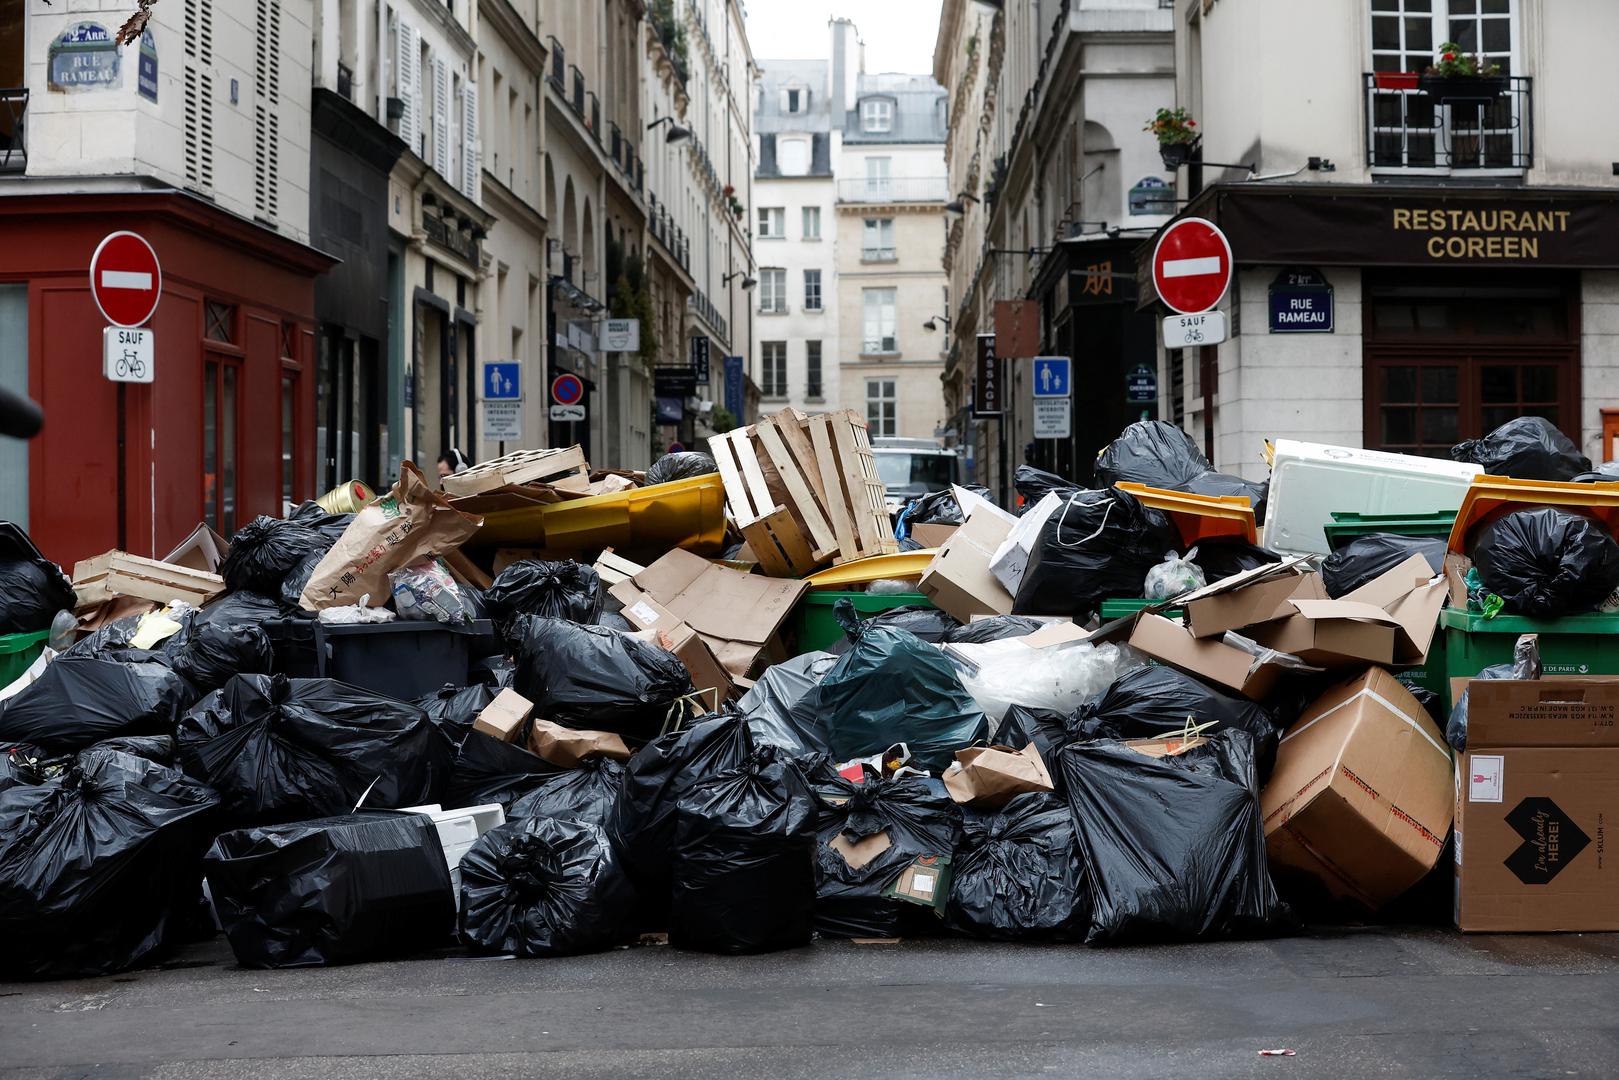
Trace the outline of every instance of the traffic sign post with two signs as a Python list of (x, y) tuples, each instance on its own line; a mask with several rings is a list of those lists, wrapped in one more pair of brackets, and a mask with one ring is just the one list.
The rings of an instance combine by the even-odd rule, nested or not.
[(1071, 437), (1072, 397), (1072, 360), (1067, 357), (1035, 357), (1034, 362), (1034, 375), (1032, 381), (1033, 401), (1034, 439), (1065, 439)]
[(1213, 310), (1229, 289), (1233, 272), (1233, 259), (1229, 242), (1217, 226), (1203, 218), (1185, 218), (1167, 227), (1155, 246), (1152, 261), (1153, 280), (1159, 297), (1175, 314), (1162, 322), (1166, 348), (1187, 348), (1220, 343), (1226, 339), (1226, 319), (1224, 313)]
[(583, 380), (577, 375), (570, 373), (561, 373), (554, 378), (551, 385), (551, 403), (549, 411), (550, 420), (558, 422), (579, 422), (586, 420), (587, 410), (583, 402), (585, 391)]
[(161, 295), (161, 268), (154, 250), (143, 237), (127, 230), (106, 235), (93, 253), (90, 265), (91, 295), (104, 318), (112, 324), (103, 330), (103, 375), (111, 381), (122, 383), (152, 383), (155, 373), (155, 333), (142, 327), (154, 314)]

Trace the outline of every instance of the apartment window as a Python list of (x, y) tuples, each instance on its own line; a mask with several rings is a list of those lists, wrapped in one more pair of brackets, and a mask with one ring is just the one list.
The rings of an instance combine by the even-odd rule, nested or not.
[(864, 100), (861, 105), (862, 129), (867, 132), (884, 134), (893, 130), (894, 104), (891, 100), (878, 98)]
[(203, 431), (204, 519), (209, 526), (227, 535), (236, 530), (238, 502), (238, 384), (241, 365), (232, 358), (209, 352), (205, 357), (203, 399)]
[(782, 398), (787, 396), (787, 343), (783, 341), (766, 341), (761, 344), (763, 361), (761, 395), (768, 398)]
[(806, 240), (819, 240), (821, 236), (821, 207), (803, 207), (802, 212), (802, 238)]
[(789, 88), (782, 91), (783, 111), (790, 114), (797, 114), (808, 110), (809, 90), (800, 88)]
[(865, 163), (866, 195), (872, 198), (885, 198), (890, 196), (892, 187), (891, 182), (891, 169), (892, 159), (888, 157), (867, 157)]
[(893, 437), (896, 433), (896, 381), (892, 379), (866, 379), (866, 416), (870, 437)]
[(781, 174), (787, 176), (805, 176), (809, 171), (809, 161), (810, 153), (809, 140), (802, 138), (777, 139), (778, 168)]
[(823, 398), (822, 367), (822, 342), (818, 340), (805, 341), (806, 353), (806, 397), (811, 400), (819, 400)]
[(863, 291), (863, 352), (867, 354), (893, 353), (898, 351), (896, 332), (896, 290), (892, 288), (868, 288)]
[(894, 237), (894, 221), (891, 217), (879, 219), (865, 219), (863, 232), (862, 261), (891, 261), (897, 258)]
[(760, 269), (759, 276), (760, 313), (783, 313), (787, 312), (786, 285), (786, 270), (779, 269)]
[(784, 238), (785, 234), (784, 223), (784, 207), (759, 207), (758, 212), (758, 237), (762, 239), (773, 239)]
[(822, 273), (820, 269), (805, 269), (804, 274), (804, 311), (822, 311)]

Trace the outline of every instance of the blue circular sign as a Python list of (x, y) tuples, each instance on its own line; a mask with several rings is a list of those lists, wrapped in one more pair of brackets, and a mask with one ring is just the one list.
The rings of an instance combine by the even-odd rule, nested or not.
[(571, 374), (561, 374), (554, 379), (551, 388), (552, 397), (557, 404), (566, 405), (578, 404), (582, 399), (584, 392), (584, 387), (582, 381), (578, 376)]

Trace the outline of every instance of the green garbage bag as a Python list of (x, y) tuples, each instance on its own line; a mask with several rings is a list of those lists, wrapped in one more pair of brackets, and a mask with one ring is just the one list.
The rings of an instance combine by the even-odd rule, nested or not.
[(960, 681), (952, 664), (937, 648), (905, 630), (869, 622), (862, 625), (848, 599), (838, 601), (834, 613), (852, 645), (820, 683), (820, 711), (830, 733), (831, 748), (837, 761), (879, 753), (898, 742), (907, 744), (915, 766), (939, 774), (952, 762), (954, 752), (988, 737), (988, 720)]

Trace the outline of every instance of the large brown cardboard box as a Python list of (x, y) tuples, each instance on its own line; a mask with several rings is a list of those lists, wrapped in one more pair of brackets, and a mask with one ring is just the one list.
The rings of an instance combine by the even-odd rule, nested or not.
[(1398, 897), (1437, 865), (1451, 823), (1454, 797), (1451, 754), (1437, 726), (1401, 683), (1382, 668), (1372, 668), (1334, 687), (1309, 706), (1282, 738), (1272, 776), (1260, 795), (1269, 860), (1278, 878), (1290, 872), (1314, 878), (1334, 896), (1354, 900), (1373, 911)]
[(1282, 563), (1255, 568), (1221, 580), (1180, 598), (1175, 605), (1184, 608), (1187, 623), (1195, 637), (1205, 638), (1290, 617), (1297, 612), (1288, 601), (1295, 599), (1325, 599), (1326, 595), (1318, 574), (1309, 571), (1301, 559), (1291, 559)]
[(1142, 613), (1130, 633), (1128, 645), (1163, 663), (1255, 700), (1263, 700), (1274, 688), (1283, 669), (1275, 663), (1263, 662), (1251, 654), (1215, 638), (1198, 639), (1182, 624), (1155, 614)]
[(1619, 931), (1619, 869), (1606, 847), (1606, 831), (1619, 809), (1619, 675), (1520, 680), (1474, 681), (1469, 686), (1468, 748), (1459, 761), (1455, 816), (1455, 922), (1463, 931)]
[(1013, 525), (998, 515), (981, 511), (969, 517), (939, 550), (920, 579), (919, 588), (939, 608), (963, 623), (970, 622), (975, 615), (1002, 615), (1012, 613), (1013, 597), (988, 569), (991, 557), (1010, 532)]
[(1416, 555), (1339, 599), (1289, 599), (1298, 614), (1254, 629), (1251, 636), (1262, 645), (1298, 656), (1307, 662), (1325, 667), (1357, 666), (1368, 663), (1410, 666), (1424, 663), (1436, 629), (1439, 612), (1449, 594), (1445, 578), (1432, 572), (1424, 556)]

